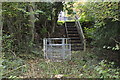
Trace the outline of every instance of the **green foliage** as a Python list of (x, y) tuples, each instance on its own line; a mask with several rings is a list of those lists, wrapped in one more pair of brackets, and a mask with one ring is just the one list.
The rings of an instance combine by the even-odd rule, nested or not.
[(46, 28), (44, 27), (43, 27), (40, 32), (42, 33), (40, 34), (44, 34), (48, 32)]
[[(24, 61), (22, 60), (23, 59), (26, 59), (26, 55), (28, 60), (29, 59), (35, 59), (35, 56), (32, 55), (31, 56), (27, 55), (28, 54), (27, 53), (36, 55), (36, 56), (41, 55), (40, 50), (42, 49), (40, 49), (37, 51), (35, 51), (36, 45), (38, 49), (38, 44), (34, 44), (34, 39), (36, 36), (37, 40), (37, 42), (41, 42), (39, 38), (47, 37), (45, 35), (49, 30), (49, 32), (52, 30), (53, 26), (53, 24), (58, 23), (56, 22), (58, 17), (59, 12), (63, 9), (63, 4), (62, 2), (54, 3), (49, 2), (49, 3), (44, 2), (34, 3), (35, 5), (34, 7), (33, 3), (14, 3), (12, 2), (8, 3), (4, 2), (2, 6), (3, 10), (3, 40), (3, 49), (5, 60), (4, 58), (3, 67), (2, 65), (0, 65), (0, 75), (3, 73), (1, 72), (3, 68), (4, 65), (5, 66), (3, 74), (4, 77), (9, 77), (7, 78), (13, 79), (23, 74), (27, 70), (25, 66), (24, 65)], [(35, 24), (32, 27), (31, 22)], [(26, 54), (25, 56), (21, 56), (21, 54)], [(36, 17), (33, 19), (30, 18), (34, 16)], [(37, 21), (38, 21), (38, 24), (34, 23)], [(34, 34), (36, 34), (37, 32), (38, 36), (34, 35)], [(18, 56), (21, 57), (23, 57), (22, 58), (21, 60)], [(0, 64), (2, 61), (0, 57), (0, 59)], [(39, 36), (43, 36), (41, 37), (37, 37)], [(42, 43), (38, 43), (40, 44)], [(32, 9), (34, 10), (31, 10)]]
[(98, 73), (100, 76), (100, 78), (118, 78), (116, 79), (120, 78), (119, 74), (120, 74), (119, 70), (120, 71), (117, 67), (115, 70), (114, 66), (114, 62), (109, 62), (109, 64), (106, 60), (102, 60), (99, 64), (99, 65), (96, 66), (95, 69)]
[(18, 52), (25, 51), (21, 49), (26, 49), (28, 46), (28, 44), (27, 44), (31, 39), (28, 38), (29, 35), (30, 37), (30, 33), (28, 29), (29, 27), (28, 23), (29, 21), (28, 16), (29, 12), (27, 12), (26, 7), (27, 6), (29, 5), (26, 3), (3, 3), (3, 18), (4, 16), (3, 22), (4, 20), (3, 25), (4, 23), (3, 28), (4, 31), (3, 36), (3, 51), (8, 52), (16, 52), (14, 53)]
[(15, 77), (16, 76), (17, 77), (21, 75), (23, 73), (27, 71), (27, 68), (24, 66), (22, 65), (25, 65), (23, 60), (19, 58), (12, 58), (12, 57), (8, 59), (4, 59), (4, 62), (2, 63), (5, 67), (3, 71), (3, 76), (6, 77), (13, 78), (13, 75)]
[(83, 12), (81, 13), (79, 21), (82, 22), (87, 22), (91, 21), (94, 22), (95, 20), (95, 16), (93, 16), (93, 14), (89, 12), (89, 13), (83, 8), (86, 12)]
[[(33, 55), (28, 55), (25, 54), (24, 57), (28, 58), (30, 59), (25, 59), (23, 59), (27, 61), (23, 61), (22, 59), (16, 58), (11, 58), (4, 61), (3, 64), (5, 67), (4, 72), (5, 70), (4, 74), (9, 71), (14, 70), (14, 71), (11, 72), (3, 76), (5, 77), (9, 77), (11, 79), (15, 79), (20, 77), (18, 76), (24, 77), (24, 73), (27, 76), (29, 76), (34, 78), (35, 76), (42, 77), (54, 78), (55, 75), (57, 75), (61, 74), (63, 77), (68, 78), (99, 78), (103, 79), (110, 78), (119, 79), (120, 77), (119, 75), (120, 69), (115, 67), (115, 66), (114, 62), (109, 62), (105, 60), (99, 61), (98, 60), (99, 57), (96, 56), (96, 53), (90, 52), (89, 53), (89, 50), (85, 52), (79, 51), (72, 52), (72, 59), (69, 61), (65, 60), (61, 62), (51, 62), (53, 61), (43, 59), (39, 57), (30, 58), (28, 57), (33, 57)], [(26, 67), (22, 67), (18, 69), (17, 69), (19, 67), (23, 65), (26, 65)], [(31, 73), (35, 73), (35, 75), (33, 74)], [(38, 53), (36, 52), (35, 52), (33, 53)]]
[(103, 20), (105, 18), (109, 18), (110, 17), (111, 18), (118, 19), (118, 2), (99, 2), (101, 3), (93, 2), (87, 2), (83, 5), (79, 5), (78, 8), (79, 9), (83, 10), (81, 11), (83, 14), (90, 15), (87, 17), (91, 16), (89, 17), (93, 17), (94, 20), (95, 18), (95, 22), (96, 20), (99, 24), (100, 20)]
[[(105, 46), (116, 47), (117, 43), (115, 42), (116, 38), (118, 40), (120, 34), (119, 30), (120, 31), (119, 25), (119, 21), (113, 21), (109, 20), (106, 24), (105, 22), (102, 26), (99, 27), (101, 28), (97, 28), (94, 34), (95, 34), (96, 43), (100, 46)], [(118, 46), (119, 48), (119, 45)]]
[(4, 60), (0, 57), (0, 79), (2, 79), (2, 77), (4, 66), (2, 64)]
[(62, 21), (57, 21), (57, 22), (58, 25), (62, 25), (66, 22)]
[[(120, 78), (119, 74), (120, 69), (119, 68), (115, 68), (114, 63), (115, 62), (109, 62), (105, 60), (99, 61), (98, 60), (99, 57), (96, 56), (96, 53), (90, 52), (89, 51), (85, 52), (79, 51), (74, 51), (76, 52), (71, 52), (73, 53), (72, 55), (72, 59), (69, 61), (65, 60), (65, 61), (58, 62), (54, 62), (49, 60), (42, 60), (44, 59), (37, 60), (37, 62), (34, 60), (36, 63), (37, 64), (31, 64), (34, 65), (35, 69), (31, 69), (31, 67), (28, 69), (30, 70), (36, 73), (37, 73), (36, 69), (37, 71), (38, 69), (38, 74), (39, 72), (38, 76), (45, 77), (55, 78), (54, 77), (55, 75), (59, 75), (59, 74), (63, 76), (61, 77), (70, 78), (100, 78), (104, 80), (104, 78), (109, 78), (109, 79), (111, 78), (118, 79)], [(33, 71), (34, 70), (36, 71)]]
[(73, 14), (73, 10), (74, 6), (73, 7), (74, 2), (69, 2), (64, 5), (65, 6), (65, 10), (67, 10), (67, 13), (70, 14), (68, 15)]
[[(118, 2), (99, 2), (101, 3), (93, 2), (87, 2), (83, 5), (82, 3), (78, 3), (75, 5), (80, 4), (75, 8), (78, 9), (79, 9), (79, 11), (75, 13), (79, 16), (80, 16), (80, 19), (79, 19), (81, 23), (84, 22), (92, 21), (95, 22), (94, 28), (85, 28), (84, 31), (85, 29), (85, 34), (87, 38), (91, 38), (95, 41), (91, 44), (93, 44), (98, 47), (102, 47), (105, 46), (109, 47), (110, 45), (112, 51), (113, 50), (119, 50), (120, 45), (119, 44), (120, 27), (118, 26), (120, 25), (119, 18), (119, 13)], [(75, 3), (70, 3), (69, 5), (68, 3), (68, 8), (71, 9), (73, 9), (73, 4)]]
[[(31, 49), (34, 49), (30, 46), (35, 46), (31, 40), (31, 28), (29, 22), (29, 18), (30, 14), (34, 14), (36, 17), (36, 19), (32, 21), (36, 21), (41, 22), (37, 25), (34, 26), (37, 26), (34, 31), (37, 30), (44, 36), (44, 34), (48, 32), (53, 27), (53, 23), (56, 23), (59, 12), (62, 10), (63, 6), (62, 2), (58, 3), (34, 3), (36, 4), (36, 8), (33, 13), (29, 13), (28, 8), (33, 5), (26, 3), (3, 3), (3, 15), (4, 25), (3, 30), (4, 28), (3, 39), (3, 52), (5, 53), (5, 57), (4, 61), (0, 58), (0, 63), (2, 63), (3, 61), (3, 65), (0, 65), (0, 70), (4, 69), (4, 77), (15, 78), (27, 71), (27, 69), (23, 67), (19, 67), (24, 65), (25, 63), (22, 59), (18, 58), (17, 57), (16, 53), (20, 53), (18, 54), (25, 53), (25, 57), (27, 56), (29, 58), (35, 59), (35, 57), (27, 55), (26, 52), (27, 53), (31, 53), (32, 52), (33, 54), (40, 55), (37, 51)], [(97, 57), (93, 54), (95, 53), (86, 52), (86, 54), (83, 52), (77, 52), (79, 53), (72, 53), (75, 55), (72, 55), (73, 57), (71, 61), (64, 61), (60, 63), (58, 62), (48, 62), (50, 61), (45, 62), (44, 60), (40, 61), (36, 66), (40, 69), (39, 74), (40, 74), (45, 77), (51, 77), (51, 75), (62, 74), (66, 77), (71, 77), (86, 78), (119, 78), (119, 69), (115, 69), (113, 65), (115, 64), (113, 62), (109, 63), (105, 61), (101, 61), (98, 65)], [(118, 15), (118, 8), (116, 5), (119, 3), (106, 2), (108, 3), (89, 3), (81, 8), (83, 12), (82, 12), (80, 20), (81, 22), (88, 21), (94, 21), (95, 19), (95, 24), (94, 28), (85, 28), (86, 36), (95, 40), (94, 44), (98, 44), (96, 45), (100, 47), (107, 46), (104, 48), (110, 48), (114, 50), (119, 50), (120, 48), (118, 38), (120, 34), (119, 20)], [(73, 10), (73, 4), (74, 3), (70, 2), (68, 8), (68, 13), (70, 14), (74, 14), (72, 8)], [(52, 25), (47, 24), (48, 20), (52, 20), (50, 21)], [(58, 22), (59, 25), (63, 24), (63, 22)], [(30, 52), (28, 50), (33, 50)], [(3, 73), (1, 72), (0, 72), (1, 75)], [(24, 58), (23, 55), (22, 58)]]
[(77, 7), (82, 10), (82, 12), (80, 20), (82, 23), (82, 21), (86, 21), (87, 19), (87, 21), (91, 20), (95, 21), (95, 23), (94, 28), (85, 28), (85, 30), (86, 34), (85, 32), (86, 37), (89, 37), (93, 39), (94, 41), (91, 43), (98, 47), (99, 47), (103, 48), (101, 47), (106, 46), (106, 50), (108, 46), (109, 47), (112, 47), (109, 49), (114, 50), (115, 50), (119, 49), (120, 45), (119, 44), (119, 37), (120, 33), (119, 20), (118, 14), (119, 16), (118, 2), (107, 2), (93, 3), (87, 2), (89, 3), (85, 3), (85, 5), (81, 5)]
[(120, 47), (117, 43), (116, 46), (111, 49), (113, 50), (120, 50)]
[(10, 35), (3, 35), (3, 40), (2, 38), (3, 42), (3, 48), (4, 46), (3, 51), (5, 52), (9, 52), (10, 49), (11, 51), (13, 46), (12, 45), (14, 40), (12, 40), (12, 36)]
[(85, 22), (92, 21), (94, 22), (95, 18), (94, 20), (94, 16), (91, 16), (91, 14), (83, 12), (80, 17), (79, 21), (81, 22)]
[(86, 38), (93, 38), (94, 39), (95, 38), (94, 31), (97, 29), (95, 28), (87, 28), (85, 27), (84, 29)]

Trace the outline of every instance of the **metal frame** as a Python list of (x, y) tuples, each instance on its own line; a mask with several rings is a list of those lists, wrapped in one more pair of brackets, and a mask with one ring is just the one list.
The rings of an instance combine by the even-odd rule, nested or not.
[[(44, 58), (47, 59), (53, 59), (51, 60), (59, 59), (57, 60), (61, 59), (59, 60), (63, 59), (62, 60), (68, 59), (71, 60), (71, 49), (70, 38), (44, 38), (43, 40), (43, 44), (44, 48), (43, 46), (44, 54)], [(56, 42), (58, 41), (61, 43)]]

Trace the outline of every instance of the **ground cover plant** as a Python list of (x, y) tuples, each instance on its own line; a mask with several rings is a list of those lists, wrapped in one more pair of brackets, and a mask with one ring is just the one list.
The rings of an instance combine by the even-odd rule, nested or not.
[[(4, 76), (10, 78), (10, 79), (23, 78), (113, 78), (117, 79), (120, 78), (119, 72), (120, 70), (117, 66), (117, 68), (114, 67), (114, 62), (109, 62), (106, 60), (99, 60), (98, 55), (97, 57), (95, 53), (88, 52), (90, 51), (85, 52), (77, 51), (78, 52), (74, 51), (72, 55), (72, 59), (70, 60), (66, 60), (59, 62), (54, 62), (49, 60), (43, 59), (45, 58), (40, 58), (34, 55), (34, 56), (32, 55), (31, 57), (27, 58), (29, 56), (24, 55), (25, 58), (19, 58), (12, 60), (12, 62), (5, 60), (7, 61), (3, 62), (3, 66), (4, 65), (8, 64), (6, 65), (4, 70), (5, 70)], [(15, 71), (10, 71), (13, 70)]]

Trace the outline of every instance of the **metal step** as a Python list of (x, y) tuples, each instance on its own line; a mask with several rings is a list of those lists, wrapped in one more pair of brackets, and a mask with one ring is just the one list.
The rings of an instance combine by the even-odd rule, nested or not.
[(78, 34), (74, 35), (72, 34), (68, 34), (69, 38), (73, 39), (73, 37), (79, 38), (80, 40), (80, 36)]
[(66, 22), (66, 25), (69, 26), (74, 26), (75, 24), (75, 22)]
[(73, 35), (74, 36), (78, 35), (79, 37), (79, 34), (67, 34), (69, 35)]
[(80, 40), (80, 37), (71, 37), (71, 40)]
[(79, 47), (83, 45), (84, 44), (71, 44), (72, 47)]
[(66, 22), (67, 28), (67, 34), (69, 39), (70, 37), (71, 41), (70, 40), (71, 44), (71, 47), (72, 51), (84, 50), (83, 49), (83, 45), (81, 41), (80, 36), (78, 32), (76, 25), (75, 27), (75, 22)]
[(78, 51), (83, 50), (83, 48), (72, 48), (72, 51)]
[(67, 26), (67, 28), (78, 28), (75, 26)]
[(75, 37), (79, 37), (79, 35), (70, 35), (69, 33), (68, 37), (72, 37), (70, 38)]
[(78, 31), (68, 31), (68, 34), (78, 34)]
[(81, 44), (83, 42), (78, 41), (80, 42), (77, 41), (75, 42), (71, 42), (71, 44), (76, 44), (74, 45), (78, 44)]
[(71, 42), (71, 45), (83, 44), (81, 42)]
[(68, 31), (77, 31), (77, 29), (75, 28), (67, 28)]

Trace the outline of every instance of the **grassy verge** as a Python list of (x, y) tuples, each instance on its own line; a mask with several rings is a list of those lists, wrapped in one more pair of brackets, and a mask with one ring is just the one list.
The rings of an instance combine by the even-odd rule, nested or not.
[[(74, 51), (76, 52), (72, 52), (72, 58), (73, 59), (60, 62), (53, 62), (49, 60), (46, 60), (41, 57), (33, 56), (33, 55), (30, 57), (31, 54), (29, 54), (29, 58), (24, 58), (24, 61), (17, 60), (19, 61), (14, 62), (14, 66), (12, 61), (10, 64), (12, 65), (11, 67), (9, 64), (9, 71), (12, 66), (12, 69), (20, 67), (20, 63), (22, 66), (24, 62), (26, 68), (22, 68), (12, 72), (13, 73), (5, 75), (8, 76), (10, 79), (11, 77), (10, 75), (16, 76), (18, 78), (58, 78), (62, 77), (69, 78), (120, 78), (119, 75), (119, 68), (114, 68), (114, 62), (108, 62), (105, 60), (100, 61), (98, 60), (98, 56), (96, 56), (96, 54), (90, 51), (83, 52), (81, 51)], [(23, 55), (26, 57), (28, 57), (28, 55)], [(19, 65), (16, 64), (19, 62)], [(6, 71), (8, 70), (6, 67)], [(17, 66), (19, 67), (14, 67)]]
[[(24, 73), (27, 74), (26, 77), (30, 77), (33, 76), (31, 77), (42, 78), (53, 78), (58, 77), (62, 76), (60, 77), (71, 78), (119, 78), (119, 70), (117, 67), (116, 69), (113, 67), (114, 63), (110, 63), (105, 60), (99, 61), (98, 62), (98, 57), (93, 53), (88, 51), (86, 52), (79, 51), (77, 52), (72, 52), (72, 59), (68, 61), (56, 62), (52, 62), (49, 60), (40, 59), (32, 60), (28, 62), (27, 62), (29, 66), (29, 70), (28, 73)], [(32, 63), (34, 64), (31, 64)]]

